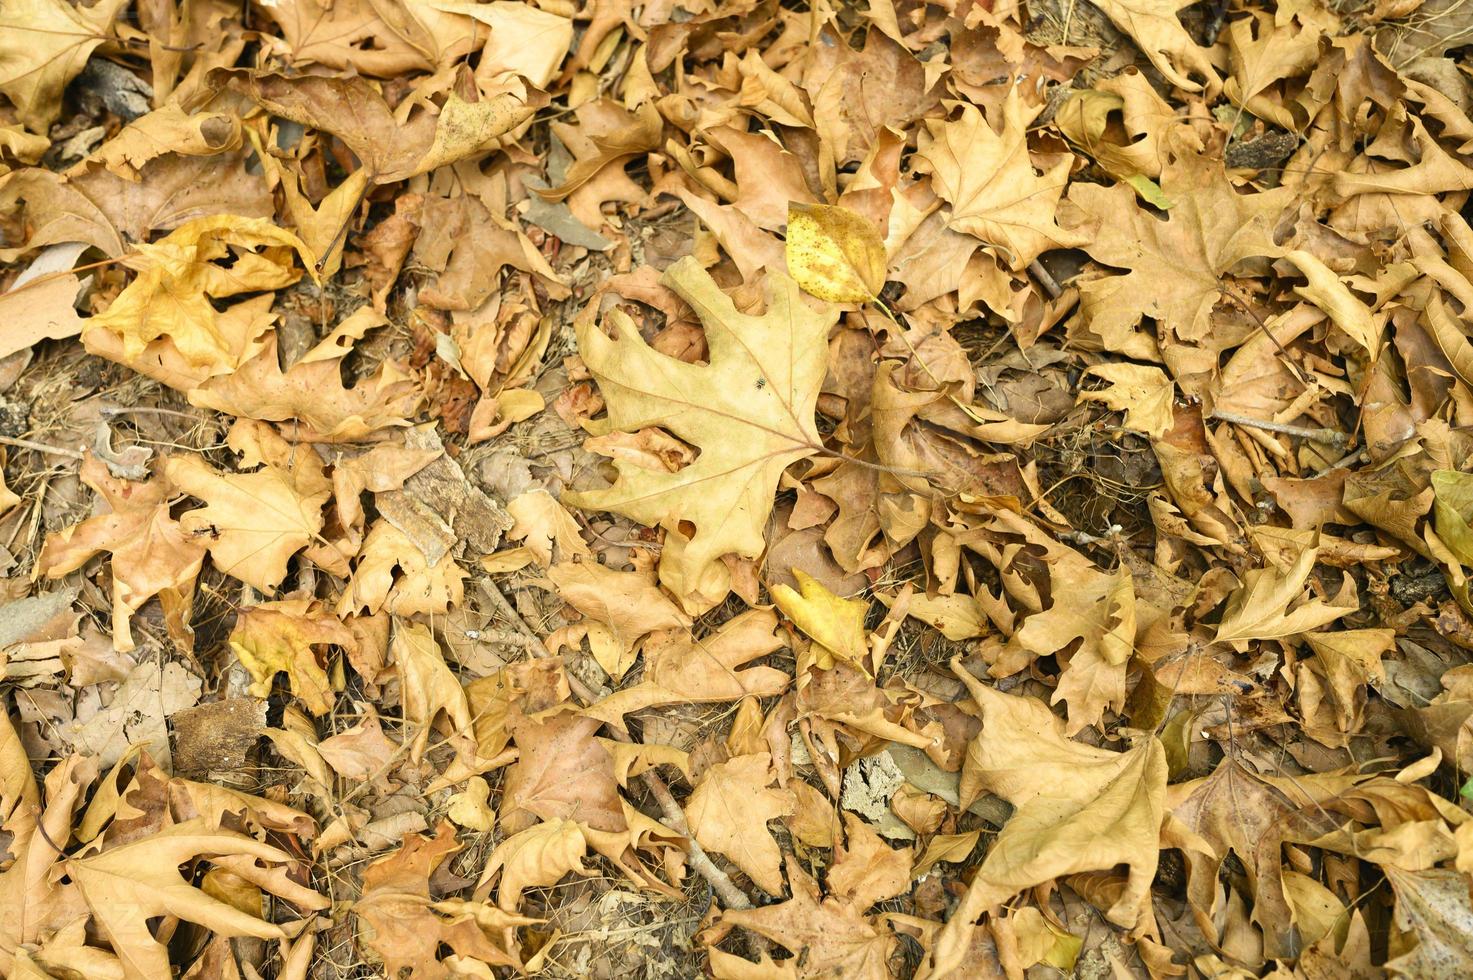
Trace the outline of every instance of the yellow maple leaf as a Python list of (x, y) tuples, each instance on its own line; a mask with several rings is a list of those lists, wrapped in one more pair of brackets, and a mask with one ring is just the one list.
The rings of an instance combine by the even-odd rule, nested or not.
[[(233, 371), (261, 350), (258, 338), (270, 321), (257, 315), (252, 299), (219, 312), (214, 302), (253, 292), (281, 289), (297, 281), (301, 273), (291, 258), (295, 252), (309, 269), (315, 259), (305, 244), (293, 234), (275, 226), (270, 220), (221, 214), (204, 217), (185, 223), (159, 242), (137, 245), (124, 261), (139, 274), (104, 312), (85, 321), (81, 335), (88, 350), (145, 372), (145, 355), (161, 356), (154, 346), (161, 342), (197, 380)], [(218, 261), (234, 257), (229, 267)]]
[(331, 709), (333, 698), (332, 688), (324, 665), (315, 648), (327, 645), (349, 648), (356, 644), (353, 633), (318, 601), (307, 599), (290, 599), (260, 604), (241, 611), (229, 639), (230, 646), (255, 681), (250, 690), (254, 696), (264, 698), (270, 695), (273, 679), (278, 672), (286, 673), (292, 692), (313, 715), (322, 715)]
[(660, 525), (677, 535), (684, 521), (694, 526), (694, 534), (673, 560), (670, 544), (662, 557), (661, 579), (682, 595), (708, 584), (720, 556), (730, 553), (756, 558), (767, 547), (765, 530), (779, 477), (788, 466), (821, 450), (813, 409), (827, 368), (827, 335), (838, 314), (833, 308), (815, 310), (804, 302), (795, 283), (782, 273), (769, 272), (766, 284), (767, 313), (761, 317), (741, 313), (692, 256), (671, 265), (661, 280), (696, 310), (706, 330), (709, 364), (689, 364), (652, 349), (631, 319), (616, 308), (605, 321), (613, 336), (585, 321), (578, 325), (579, 352), (605, 394), (608, 418), (584, 425), (594, 436), (658, 425), (702, 450), (698, 460), (675, 472), (655, 472), (617, 458), (618, 481), (608, 489), (568, 494), (565, 499), (579, 507), (616, 512), (648, 525)]
[(786, 259), (789, 272), (804, 292), (829, 302), (869, 302), (877, 299), (885, 284), (886, 256), (883, 240), (874, 225), (859, 215), (843, 207), (790, 202), (786, 238)]

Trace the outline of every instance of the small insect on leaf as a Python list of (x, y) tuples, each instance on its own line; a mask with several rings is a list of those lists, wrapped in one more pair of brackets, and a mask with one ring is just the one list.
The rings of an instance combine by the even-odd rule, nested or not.
[(820, 299), (832, 302), (866, 302), (875, 300), (884, 286), (886, 275), (886, 251), (879, 232), (867, 219), (843, 207), (789, 203), (785, 257), (791, 274), (804, 291)]

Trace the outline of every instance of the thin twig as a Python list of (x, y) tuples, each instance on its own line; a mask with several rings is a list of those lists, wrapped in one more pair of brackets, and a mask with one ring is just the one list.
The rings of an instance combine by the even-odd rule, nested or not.
[[(689, 848), (689, 863), (709, 884), (724, 907), (742, 909), (753, 908), (753, 901), (711, 859), (693, 837), (683, 812), (663, 780), (651, 769), (642, 774), (641, 778), (661, 809), (667, 827), (686, 840)], [(505, 617), (528, 641), (529, 651), (536, 657), (548, 659), (554, 658), (543, 641), (516, 610), (495, 582), (488, 578), (483, 580), (484, 589)], [(566, 674), (574, 695), (586, 703), (596, 700), (596, 695), (583, 681), (571, 673)], [(609, 726), (610, 732), (616, 740), (632, 743), (633, 739), (625, 732)]]
[(1312, 428), (1252, 418), (1228, 412), (1214, 411), (1210, 417), (1230, 423), (1302, 438), (1321, 443), (1344, 447), (1348, 442), (1350, 437), (1345, 433), (1327, 428)]
[[(1028, 270), (1048, 294), (1051, 300), (1057, 299), (1062, 295), (1063, 289), (1057, 281), (1039, 261), (1035, 259), (1028, 265)], [(1072, 16), (1073, 7), (1071, 3), (1070, 11)]]
[(0, 444), (26, 449), (46, 454), (68, 457), (80, 460), (86, 457), (81, 451), (59, 447), (24, 439), (5, 436), (0, 436)]

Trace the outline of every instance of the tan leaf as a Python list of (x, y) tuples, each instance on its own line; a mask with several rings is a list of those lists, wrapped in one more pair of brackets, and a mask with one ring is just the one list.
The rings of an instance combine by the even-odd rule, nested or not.
[(304, 910), (322, 910), (332, 904), (324, 896), (287, 878), (283, 872), (296, 861), (289, 853), (238, 833), (211, 828), (204, 819), (183, 822), (135, 841), (66, 861), (67, 871), (91, 909), (98, 929), (123, 962), (128, 980), (151, 980), (171, 975), (167, 948), (155, 939), (147, 923), (151, 917), (168, 915), (192, 922), (224, 937), (252, 936), (263, 939), (287, 938), (285, 929), (211, 897), (180, 875), (179, 865), (195, 861), (230, 862), (229, 868), (258, 886)]
[(509, 726), (521, 755), (506, 773), (499, 813), (508, 830), (518, 830), (536, 817), (544, 820), (571, 819), (593, 831), (620, 832), (627, 828), (611, 753), (593, 736), (601, 723), (566, 711), (543, 718), (518, 717)]
[(1100, 378), (1109, 384), (1107, 388), (1080, 392), (1079, 401), (1097, 401), (1116, 411), (1125, 412), (1125, 425), (1158, 439), (1172, 427), (1175, 384), (1161, 369), (1152, 366), (1124, 363), (1094, 365), (1084, 372), (1084, 376)]
[(941, 976), (961, 963), (977, 916), (1023, 890), (1067, 874), (1127, 866), (1129, 876), (1106, 913), (1109, 920), (1129, 929), (1150, 913), (1148, 894), (1158, 861), (1167, 777), (1165, 751), (1155, 737), (1143, 737), (1125, 752), (1113, 752), (1065, 739), (1060, 722), (1041, 701), (993, 691), (954, 661), (953, 668), (982, 710), (983, 728), (969, 748), (963, 774), (963, 802), (974, 799), (978, 789), (985, 789), (1013, 804), (1015, 811), (991, 846), (964, 899), (937, 940), (928, 975)]
[[(765, 549), (765, 526), (779, 477), (789, 464), (813, 454), (820, 444), (813, 411), (825, 371), (827, 334), (837, 315), (833, 309), (818, 313), (805, 305), (794, 282), (776, 272), (768, 274), (766, 316), (742, 315), (693, 257), (672, 265), (661, 280), (695, 308), (705, 327), (710, 356), (707, 365), (686, 364), (656, 352), (643, 341), (630, 317), (616, 310), (607, 317), (616, 338), (580, 321), (579, 344), (582, 357), (602, 386), (609, 408), (608, 418), (589, 427), (595, 435), (615, 430), (634, 431), (655, 423), (702, 449), (700, 459), (676, 473), (657, 473), (616, 461), (620, 480), (610, 489), (566, 496), (576, 506), (618, 512), (640, 522), (677, 531), (683, 521), (696, 528), (674, 571), (689, 590), (706, 580), (721, 555), (732, 553), (755, 559)], [(670, 563), (668, 547), (661, 567)]]
[[(297, 76), (221, 70), (215, 76), (273, 114), (336, 135), (358, 156), (375, 184), (390, 184), (496, 147), (504, 135), (530, 116), (535, 108), (520, 96), (507, 91), (478, 102), (468, 102), (451, 90), (438, 108), (427, 98), (411, 105), (408, 111), (395, 115), (373, 83), (362, 77)], [(435, 84), (433, 76), (425, 85)]]
[(322, 509), (332, 491), (326, 487), (304, 491), (295, 477), (271, 465), (249, 473), (220, 473), (197, 456), (175, 455), (166, 460), (165, 473), (171, 484), (207, 503), (205, 507), (184, 512), (178, 521), (183, 531), (204, 542), (216, 566), (223, 572), (264, 591), (273, 591), (286, 576), (291, 556), (317, 539), (323, 526)]
[(687, 633), (668, 633), (644, 645), (645, 669), (640, 683), (621, 689), (586, 709), (587, 715), (623, 729), (625, 714), (648, 707), (665, 704), (735, 701), (749, 695), (764, 697), (782, 693), (792, 681), (789, 673), (770, 666), (741, 667), (786, 645), (776, 634), (777, 617), (768, 610), (748, 610), (724, 624), (715, 634), (698, 639)]
[(1277, 639), (1312, 630), (1341, 618), (1356, 608), (1354, 601), (1347, 605), (1343, 600), (1344, 592), (1332, 602), (1315, 599), (1303, 601), (1305, 584), (1317, 558), (1317, 548), (1306, 548), (1288, 569), (1269, 567), (1246, 572), (1243, 577), (1245, 583), (1230, 596), (1215, 636), (1216, 641), (1236, 644), (1253, 639)]
[(125, 4), (123, 0), (107, 0), (92, 6), (74, 6), (61, 0), (13, 0), (0, 9), (0, 90), (16, 108), (21, 121), (31, 130), (43, 134), (60, 112), (62, 95), (67, 84), (84, 69), (93, 50), (107, 40), (112, 23)]
[(727, 857), (768, 893), (776, 895), (782, 892), (781, 851), (765, 825), (768, 821), (794, 812), (796, 803), (790, 790), (769, 788), (774, 778), (769, 753), (758, 753), (737, 757), (709, 768), (692, 793), (684, 809), (696, 840), (705, 848)]
[(167, 603), (188, 608), (206, 548), (202, 542), (189, 536), (170, 515), (170, 502), (175, 492), (168, 479), (159, 477), (141, 484), (113, 478), (105, 465), (89, 453), (81, 466), (80, 478), (100, 494), (109, 511), (48, 537), (37, 562), (37, 571), (55, 579), (75, 571), (101, 550), (111, 552), (113, 646), (118, 651), (129, 651), (135, 647), (130, 628), (131, 615), (156, 594)]
[(916, 158), (931, 174), (936, 193), (953, 207), (948, 226), (997, 247), (1004, 262), (1014, 271), (1024, 269), (1045, 250), (1081, 245), (1083, 238), (1058, 226), (1054, 215), (1066, 185), (1070, 162), (1062, 159), (1039, 177), (1028, 149), (1027, 126), (1042, 107), (1025, 109), (1015, 86), (1002, 105), (1001, 118), (990, 125), (976, 106), (963, 104), (959, 120), (949, 122), (926, 120), (929, 140), (924, 135)]
[(857, 815), (846, 811), (844, 815), (845, 839), (842, 847), (836, 848), (834, 860), (826, 879), (827, 889), (831, 895), (849, 904), (857, 912), (866, 912), (872, 905), (908, 891), (910, 886), (912, 853), (909, 848), (894, 849), (884, 842), (876, 832)]
[[(735, 926), (748, 929), (781, 944), (803, 965), (791, 975), (803, 978), (842, 977), (857, 980), (892, 980), (888, 962), (898, 940), (887, 928), (874, 924), (849, 904), (832, 897), (820, 898), (818, 886), (790, 855), (787, 861), (787, 876), (793, 892), (790, 901), (754, 909), (730, 909), (722, 912), (711, 932), (702, 938), (710, 945)], [(745, 975), (768, 977), (785, 975), (769, 972)]]
[(451, 738), (458, 743), (472, 739), (473, 722), (465, 692), (445, 661), (431, 632), (423, 625), (401, 621), (396, 626), (391, 648), (399, 674), (404, 720), (416, 730), (410, 756), (416, 762), (422, 757), (427, 745), (431, 727), (442, 714), (448, 723)]
[(546, 490), (531, 490), (508, 502), (507, 511), (516, 522), (506, 536), (513, 541), (523, 541), (544, 569), (553, 565), (555, 558), (566, 562), (578, 558), (592, 561), (593, 555), (581, 536), (581, 527), (569, 512)]
[(1180, 135), (1173, 139), (1161, 179), (1162, 190), (1173, 204), (1165, 222), (1136, 206), (1134, 190), (1120, 184), (1109, 188), (1077, 182), (1070, 189), (1068, 201), (1082, 212), (1064, 223), (1090, 237), (1082, 247), (1100, 263), (1130, 270), (1130, 274), (1091, 280), (1080, 284), (1082, 308), (1092, 332), (1117, 349), (1144, 315), (1159, 319), (1178, 338), (1193, 343), (1209, 335), (1211, 310), (1223, 295), (1223, 275), (1240, 269), (1250, 260), (1278, 255), (1282, 249), (1273, 242), (1273, 227), (1294, 193), (1288, 188), (1240, 195), (1228, 181), (1221, 161), (1191, 148)]
[(351, 442), (371, 439), (383, 429), (406, 426), (424, 398), (419, 386), (396, 363), (386, 360), (377, 373), (346, 389), (342, 384), (341, 362), (329, 359), (304, 359), (285, 372), (281, 371), (275, 338), (269, 337), (261, 344), (260, 351), (227, 376), (212, 378), (188, 393), (191, 404), (241, 417), (276, 422), (297, 421), (296, 438), (302, 441)]
[[(1209, 95), (1217, 91), (1221, 84), (1210, 50), (1199, 46), (1178, 19), (1177, 12), (1190, 4), (1185, 0), (1099, 0), (1098, 6), (1120, 30), (1129, 35), (1168, 81), (1186, 92), (1197, 92), (1206, 89)], [(1192, 80), (1191, 74), (1204, 79), (1203, 84)]]
[(370, 529), (365, 539), (350, 582), (339, 603), (338, 612), (387, 612), (395, 615), (442, 614), (463, 601), (466, 572), (448, 551), (432, 566), (416, 544), (399, 528), (380, 517)]
[(587, 852), (587, 843), (580, 825), (572, 820), (556, 819), (535, 825), (506, 839), (491, 854), (482, 872), (481, 883), (485, 884), (500, 870), (501, 876), (497, 891), (498, 904), (504, 911), (513, 912), (520, 906), (522, 892), (529, 887), (554, 885), (569, 872), (585, 875), (593, 874), (581, 863)]
[(1387, 964), (1388, 969), (1396, 976), (1428, 978), (1466, 974), (1473, 969), (1473, 955), (1465, 938), (1473, 928), (1473, 906), (1470, 902), (1466, 876), (1452, 870), (1403, 871), (1391, 865), (1384, 868), (1396, 896), (1396, 926), (1417, 939), (1417, 946)]
[(378, 955), (388, 976), (399, 976), (406, 967), (413, 976), (450, 977), (451, 971), (440, 958), (441, 944), (455, 951), (446, 960), (457, 959), (519, 970), (523, 967), (511, 936), (516, 928), (537, 921), (509, 914), (480, 902), (453, 900), (438, 902), (431, 900), (429, 879), (459, 848), (452, 825), (442, 821), (433, 838), (418, 834), (407, 837), (399, 849), (367, 866), (362, 873), (363, 894), (352, 907), (359, 926), (358, 938)]

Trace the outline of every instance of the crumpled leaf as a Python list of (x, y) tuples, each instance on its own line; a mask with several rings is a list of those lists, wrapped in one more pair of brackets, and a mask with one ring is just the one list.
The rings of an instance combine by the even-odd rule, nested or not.
[(264, 603), (241, 610), (229, 639), (230, 646), (255, 681), (250, 690), (255, 697), (265, 698), (270, 695), (275, 675), (279, 672), (286, 673), (291, 691), (313, 715), (324, 715), (332, 708), (334, 697), (323, 656), (315, 648), (330, 645), (345, 649), (357, 645), (353, 633), (317, 600), (297, 598)]
[(1384, 869), (1396, 896), (1396, 925), (1416, 939), (1416, 946), (1385, 964), (1394, 976), (1413, 978), (1431, 978), (1464, 975), (1473, 968), (1473, 955), (1465, 938), (1473, 928), (1473, 902), (1470, 902), (1466, 875), (1452, 870), (1405, 871), (1388, 864)]
[(517, 927), (540, 921), (512, 915), (481, 902), (456, 900), (434, 901), (431, 895), (430, 878), (459, 848), (452, 825), (442, 821), (433, 838), (418, 834), (406, 837), (402, 847), (364, 868), (362, 896), (352, 906), (359, 925), (359, 939), (378, 955), (388, 976), (398, 976), (406, 968), (412, 977), (447, 978), (456, 974), (438, 954), (442, 943), (455, 951), (445, 959), (461, 963), (482, 963), (488, 971), (492, 967), (523, 968), (517, 948), (508, 941)]
[(749, 695), (764, 697), (782, 693), (792, 681), (787, 671), (764, 665), (743, 668), (744, 664), (782, 648), (786, 644), (776, 635), (777, 617), (769, 610), (748, 610), (722, 625), (715, 633), (698, 639), (688, 633), (672, 633), (644, 646), (645, 668), (640, 682), (617, 691), (586, 709), (585, 713), (623, 730), (625, 726), (624, 715), (645, 708), (664, 704), (733, 701)]
[[(804, 872), (795, 858), (787, 857), (787, 877), (793, 891), (789, 901), (754, 909), (726, 909), (703, 940), (711, 946), (734, 927), (749, 929), (778, 943), (801, 959), (785, 960), (784, 964), (802, 963), (789, 975), (799, 978), (845, 977), (860, 980), (891, 980), (888, 960), (898, 940), (883, 927), (874, 924), (846, 902), (832, 896), (821, 898), (817, 883)], [(772, 977), (786, 974), (757, 971), (745, 973), (730, 972), (729, 976)], [(728, 969), (734, 969), (738, 964), (728, 963)]]
[[(1160, 73), (1174, 85), (1189, 93), (1206, 90), (1209, 95), (1215, 93), (1222, 84), (1209, 50), (1198, 46), (1177, 17), (1177, 12), (1191, 4), (1186, 0), (1098, 0), (1097, 5), (1119, 29), (1130, 35)], [(1192, 75), (1202, 78), (1202, 83), (1194, 81)]]
[[(670, 571), (689, 589), (707, 581), (719, 556), (730, 553), (754, 558), (765, 549), (765, 525), (779, 476), (790, 464), (813, 454), (820, 444), (814, 421), (814, 407), (824, 374), (827, 332), (837, 315), (832, 309), (816, 312), (801, 300), (796, 284), (776, 271), (767, 278), (768, 313), (760, 318), (740, 313), (693, 257), (672, 265), (661, 280), (696, 309), (706, 329), (709, 364), (694, 366), (659, 353), (643, 341), (630, 317), (616, 310), (607, 317), (617, 336), (612, 338), (586, 321), (578, 329), (581, 355), (604, 391), (610, 415), (585, 427), (595, 435), (659, 425), (703, 450), (699, 459), (675, 473), (654, 472), (617, 460), (618, 482), (610, 489), (565, 495), (574, 506), (617, 512), (638, 521), (677, 532), (682, 521), (695, 525), (695, 532)], [(661, 571), (672, 561), (667, 546)]]
[(522, 893), (529, 887), (553, 885), (569, 872), (584, 875), (592, 874), (582, 863), (587, 851), (587, 843), (580, 825), (573, 820), (556, 819), (537, 824), (506, 839), (492, 852), (482, 871), (481, 884), (488, 882), (500, 871), (501, 876), (498, 886), (497, 900), (501, 909), (512, 913), (520, 906)]
[(473, 720), (465, 692), (446, 663), (430, 631), (421, 624), (404, 622), (396, 626), (391, 647), (399, 675), (405, 723), (414, 726), (415, 736), (410, 755), (416, 763), (426, 750), (432, 726), (442, 715), (448, 723), (451, 739), (464, 744), (473, 739)]
[(1143, 316), (1152, 316), (1183, 341), (1199, 341), (1210, 333), (1210, 313), (1224, 293), (1223, 277), (1253, 259), (1276, 256), (1282, 249), (1273, 242), (1274, 223), (1293, 197), (1290, 187), (1240, 195), (1227, 180), (1221, 162), (1175, 138), (1164, 166), (1160, 186), (1173, 205), (1164, 222), (1135, 205), (1135, 191), (1128, 187), (1074, 183), (1067, 200), (1081, 210), (1075, 219), (1061, 218), (1074, 231), (1084, 232), (1089, 239), (1081, 247), (1102, 264), (1131, 270), (1128, 275), (1099, 278), (1079, 284), (1084, 314), (1094, 334), (1111, 340), (1127, 335)]
[[(121, 362), (148, 374), (147, 362), (172, 355), (196, 385), (210, 376), (232, 372), (262, 350), (260, 337), (269, 323), (252, 300), (242, 300), (218, 313), (213, 302), (254, 292), (276, 290), (292, 284), (302, 275), (291, 260), (294, 252), (310, 270), (313, 259), (305, 243), (268, 220), (216, 214), (188, 222), (157, 243), (138, 244), (124, 261), (139, 274), (104, 312), (85, 321), (81, 338), (89, 351)], [(217, 263), (230, 257), (234, 259), (228, 268)]]
[(1163, 436), (1172, 426), (1175, 387), (1171, 379), (1160, 369), (1152, 366), (1124, 363), (1093, 365), (1084, 372), (1084, 376), (1097, 377), (1108, 383), (1108, 388), (1080, 392), (1079, 400), (1100, 402), (1113, 410), (1125, 412), (1125, 425), (1155, 438)]
[(275, 422), (296, 421), (295, 437), (300, 440), (344, 443), (372, 439), (386, 428), (405, 427), (423, 400), (422, 390), (399, 365), (387, 360), (374, 376), (365, 378), (350, 388), (343, 386), (340, 360), (325, 358), (305, 358), (283, 373), (280, 367), (276, 339), (267, 337), (257, 353), (226, 376), (212, 378), (188, 393), (192, 404), (241, 417)]
[(844, 207), (789, 203), (786, 237), (787, 269), (802, 290), (827, 302), (870, 302), (877, 299), (885, 283), (886, 257), (884, 242), (874, 224)]
[(529, 117), (535, 109), (523, 95), (508, 91), (471, 103), (451, 90), (439, 108), (426, 100), (413, 106), (402, 121), (374, 85), (362, 77), (297, 76), (221, 70), (216, 76), (272, 114), (337, 136), (358, 156), (375, 184), (391, 184), (498, 146), (500, 138)]

